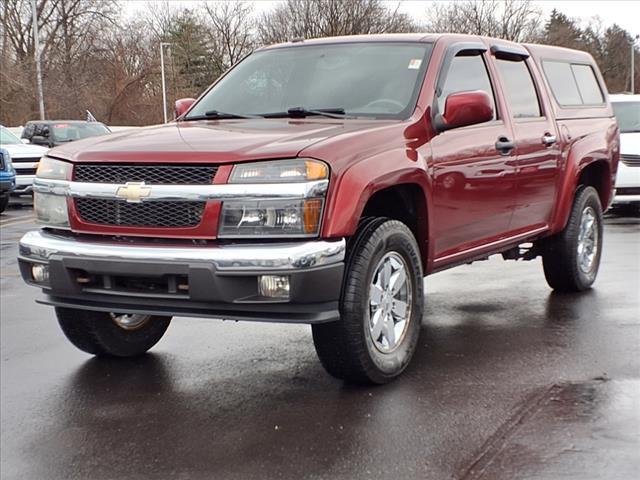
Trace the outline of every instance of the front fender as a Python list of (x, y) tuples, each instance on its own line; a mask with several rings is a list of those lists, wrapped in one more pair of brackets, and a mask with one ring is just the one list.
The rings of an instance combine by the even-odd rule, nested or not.
[[(424, 202), (427, 207), (430, 203), (431, 182), (426, 167), (426, 161), (414, 150), (402, 150), (398, 149), (382, 153), (362, 160), (350, 166), (337, 178), (331, 184), (329, 191), (322, 234), (324, 238), (339, 237), (350, 237), (355, 233), (360, 219), (367, 203), (374, 194), (387, 188), (403, 184), (413, 184), (419, 186), (424, 198)], [(427, 224), (419, 227), (424, 229), (420, 236), (427, 240), (426, 232), (431, 231), (429, 223), (431, 218), (426, 211)]]

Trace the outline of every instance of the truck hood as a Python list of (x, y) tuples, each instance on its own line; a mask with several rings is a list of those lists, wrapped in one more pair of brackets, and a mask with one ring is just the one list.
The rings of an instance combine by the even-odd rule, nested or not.
[(387, 125), (388, 121), (372, 120), (351, 120), (346, 122), (339, 119), (240, 119), (236, 120), (180, 122), (163, 125), (133, 129), (122, 132), (72, 142), (52, 149), (48, 155), (76, 162), (110, 161), (115, 162), (173, 162), (177, 160), (194, 163), (204, 162), (228, 163), (261, 159), (295, 157), (305, 148), (333, 137)]
[(627, 133), (620, 133), (620, 153), (626, 155), (640, 155), (640, 132), (631, 132)]
[(27, 144), (4, 144), (1, 146), (8, 151), (12, 158), (24, 158), (41, 157), (47, 152), (48, 148), (39, 145)]

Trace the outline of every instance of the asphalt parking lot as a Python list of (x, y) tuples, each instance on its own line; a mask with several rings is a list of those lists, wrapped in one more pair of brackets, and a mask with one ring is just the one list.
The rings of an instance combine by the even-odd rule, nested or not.
[(612, 215), (606, 219), (604, 260), (594, 290), (580, 295), (556, 295), (546, 285), (539, 262), (505, 262), (496, 258), (440, 273), (426, 279), (426, 310), (418, 353), (403, 378), (387, 386), (370, 388), (348, 386), (327, 376), (316, 359), (309, 327), (176, 318), (161, 342), (149, 354), (137, 360), (97, 360), (74, 349), (60, 332), (51, 309), (34, 303), (38, 290), (24, 285), (16, 268), (17, 239), (34, 226), (32, 210), (14, 207), (1, 216), (1, 478), (6, 479), (264, 479), (367, 479), (634, 479), (640, 470), (640, 217)]

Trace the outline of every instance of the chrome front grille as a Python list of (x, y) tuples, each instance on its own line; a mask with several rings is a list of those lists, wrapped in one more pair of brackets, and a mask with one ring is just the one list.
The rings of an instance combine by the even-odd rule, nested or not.
[[(201, 222), (206, 202), (172, 201), (133, 203), (113, 199), (79, 198), (74, 201), (79, 217), (86, 223), (127, 227), (173, 228), (197, 227)], [(129, 182), (143, 182), (148, 185), (212, 185), (218, 167), (209, 165), (160, 165), (80, 164), (74, 167), (74, 178), (75, 182), (111, 184), (119, 185)]]
[(189, 202), (181, 201), (133, 203), (117, 200), (110, 200), (86, 198), (80, 198), (75, 200), (79, 216), (84, 222), (105, 225), (113, 225), (127, 227), (176, 228), (198, 226), (201, 220), (207, 202)]
[(626, 165), (629, 166), (640, 167), (640, 155), (639, 155), (624, 154), (620, 156), (620, 160)]
[(40, 156), (34, 157), (20, 157), (12, 156), (12, 163), (14, 164), (27, 163), (37, 163), (39, 162), (41, 158)]
[(74, 179), (79, 182), (123, 184), (127, 182), (143, 182), (147, 184), (168, 185), (207, 185), (212, 183), (217, 171), (217, 166), (148, 165), (95, 165), (79, 164), (74, 167)]

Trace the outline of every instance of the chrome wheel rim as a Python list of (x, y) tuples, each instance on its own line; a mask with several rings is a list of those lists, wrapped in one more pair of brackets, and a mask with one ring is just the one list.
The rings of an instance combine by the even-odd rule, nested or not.
[(383, 353), (389, 353), (395, 350), (402, 342), (406, 334), (411, 317), (412, 287), (407, 264), (401, 255), (395, 252), (389, 252), (381, 258), (374, 271), (369, 288), (369, 311), (368, 328), (371, 339), (376, 349)]
[(578, 237), (577, 248), (577, 256), (578, 266), (581, 271), (586, 274), (591, 273), (595, 267), (599, 246), (599, 239), (598, 220), (595, 210), (591, 207), (586, 207), (582, 213)]
[(151, 316), (150, 315), (136, 314), (120, 314), (110, 313), (111, 317), (114, 323), (124, 330), (135, 330), (140, 328), (146, 324), (150, 320)]

